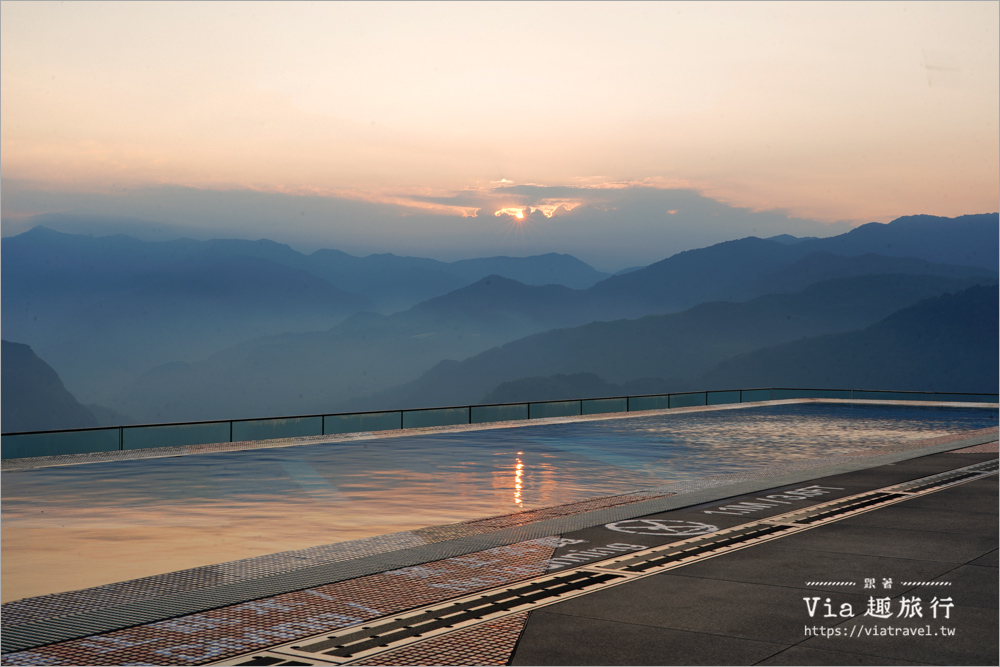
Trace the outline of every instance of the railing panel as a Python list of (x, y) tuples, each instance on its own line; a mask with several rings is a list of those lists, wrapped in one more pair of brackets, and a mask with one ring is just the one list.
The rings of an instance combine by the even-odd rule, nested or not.
[(0, 441), (3, 459), (89, 453), (107, 451), (115, 451), (119, 449), (119, 428), (111, 428), (95, 430), (21, 434), (5, 434)]
[(903, 392), (872, 390), (856, 390), (853, 397), (857, 399), (876, 400), (895, 400), (932, 401), (939, 400), (934, 394), (918, 392)]
[(736, 390), (734, 391), (710, 391), (706, 392), (708, 405), (714, 405), (733, 404), (741, 402), (740, 395), (740, 391)]
[(319, 416), (311, 416), (309, 417), (287, 418), (273, 418), (253, 420), (234, 420), (232, 426), (232, 438), (234, 442), (323, 435), (323, 418)]
[(216, 443), (230, 443), (230, 421), (193, 424), (184, 424), (137, 426), (128, 426), (123, 428), (122, 435), (122, 448), (126, 450)]
[(328, 415), (324, 417), (324, 435), (389, 430), (397, 430), (401, 428), (401, 411), (390, 411), (388, 412), (362, 413), (345, 415)]
[(901, 400), (924, 401), (957, 402), (982, 402), (993, 403), (998, 402), (998, 394), (974, 394), (922, 392), (904, 392), (881, 390), (854, 390), (853, 397), (857, 399), (876, 400)]
[(820, 398), (851, 399), (851, 390), (799, 389), (776, 388), (772, 390), (772, 400), (781, 400), (805, 398)]
[(479, 406), (471, 406), (471, 423), (484, 423), (501, 421), (528, 420), (528, 403), (518, 403), (520, 404)]
[(948, 402), (970, 402), (997, 403), (1000, 398), (997, 394), (935, 394), (934, 400)]
[(693, 393), (674, 394), (670, 394), (669, 403), (670, 408), (686, 407), (699, 406), (703, 406), (707, 404), (706, 397), (706, 392), (691, 392)]
[(417, 428), (441, 426), (469, 424), (469, 407), (455, 408), (442, 408), (406, 411), (403, 412), (403, 428)]
[(670, 407), (669, 400), (669, 395), (665, 394), (662, 395), (631, 397), (628, 399), (630, 411), (638, 411), (666, 409)]
[(751, 390), (741, 390), (741, 401), (745, 403), (750, 402), (766, 401), (771, 400), (771, 389), (755, 389)]
[(601, 398), (599, 399), (586, 399), (582, 400), (581, 411), (583, 415), (626, 412), (627, 408), (627, 398)]
[(559, 401), (533, 402), (529, 404), (529, 413), (530, 419), (571, 416), (579, 416), (581, 413), (581, 400), (571, 400), (567, 401)]

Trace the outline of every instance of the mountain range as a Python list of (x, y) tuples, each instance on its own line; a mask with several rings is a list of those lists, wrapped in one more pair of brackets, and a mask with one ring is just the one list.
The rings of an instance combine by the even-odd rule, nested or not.
[(890, 388), (902, 391), (997, 393), (1000, 356), (997, 331), (1000, 326), (1000, 292), (995, 284), (991, 286), (982, 285), (922, 300), (858, 331), (808, 338), (758, 350), (726, 360), (700, 378), (701, 386), (743, 387), (751, 380), (761, 386), (869, 388)]
[(98, 403), (144, 372), (163, 364), (196, 361), (233, 345), (271, 335), (326, 330), (359, 312), (392, 312), (461, 288), (496, 272), (528, 284), (561, 284), (583, 288), (608, 276), (569, 255), (551, 254), (525, 258), (493, 257), (447, 263), (429, 259), (382, 254), (359, 258), (334, 250), (319, 250), (307, 256), (275, 242), (238, 240), (146, 242), (119, 235), (99, 238), (61, 233), (38, 227), (0, 242), (3, 334), (8, 340), (27, 341), (44, 358), (54, 365), (74, 392)]
[[(690, 251), (609, 276), (568, 255), (466, 260), (452, 263), (390, 255), (354, 257), (332, 249), (304, 255), (274, 242), (237, 240), (145, 242), (123, 236), (92, 238), (37, 228), (2, 241), (3, 338), (30, 344), (103, 423), (110, 419), (156, 422), (247, 417), (471, 403), (541, 391), (650, 393), (700, 387), (700, 382), (721, 382), (738, 359), (814, 339), (863, 332), (925, 300), (997, 283), (998, 214), (955, 217), (910, 216), (823, 239), (745, 238)], [(981, 318), (965, 321), (968, 326), (984, 327)]]
[[(980, 280), (908, 275), (879, 275), (821, 281), (798, 293), (766, 295), (743, 303), (710, 302), (679, 313), (608, 322), (595, 322), (577, 327), (551, 330), (511, 342), (460, 361), (444, 361), (411, 383), (341, 405), (346, 410), (430, 407), (448, 405), (485, 400), (498, 385), (524, 378), (589, 373), (611, 383), (632, 383), (642, 380), (648, 385), (661, 387), (654, 391), (680, 391), (696, 388), (696, 381), (726, 359), (765, 347), (821, 335), (847, 332), (865, 328), (923, 299), (969, 288)], [(757, 381), (744, 386), (765, 386)]]

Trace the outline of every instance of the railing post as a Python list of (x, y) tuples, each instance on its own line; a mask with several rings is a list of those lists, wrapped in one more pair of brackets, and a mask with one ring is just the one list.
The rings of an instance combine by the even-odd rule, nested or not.
[(119, 451), (123, 451), (123, 426), (119, 426), (118, 430), (119, 440)]

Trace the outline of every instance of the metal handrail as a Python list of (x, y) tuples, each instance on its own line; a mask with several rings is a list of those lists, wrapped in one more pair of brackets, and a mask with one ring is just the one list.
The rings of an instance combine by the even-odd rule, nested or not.
[[(855, 399), (855, 394), (884, 394), (913, 396), (908, 400), (917, 400), (921, 397), (940, 397), (945, 400), (947, 396), (982, 397), (982, 402), (997, 403), (1000, 395), (992, 393), (836, 389), (820, 388), (766, 387), (762, 388), (694, 391), (633, 395), (485, 404), (480, 404), (339, 413), (324, 413), (288, 416), (158, 423), (1, 433), (4, 440), (29, 436), (57, 436), (61, 434), (79, 434), (118, 431), (118, 450), (125, 450), (125, 433), (131, 430), (205, 426), (228, 426), (228, 442), (234, 442), (234, 424), (260, 425), (271, 422), (299, 422), (319, 419), (319, 433), (282, 435), (271, 436), (277, 438), (310, 435), (334, 435), (327, 432), (327, 419), (373, 418), (386, 417), (399, 413), (398, 427), (341, 431), (335, 433), (364, 432), (374, 430), (393, 430), (406, 428), (406, 416), (460, 410), (467, 411), (466, 423), (488, 423), (497, 419), (473, 422), (473, 409), (491, 409), (525, 407), (525, 416), (516, 419), (532, 420), (552, 416), (575, 416), (571, 413), (552, 415), (541, 409), (532, 416), (532, 406), (538, 406), (579, 403), (577, 415), (584, 415), (584, 403), (600, 401), (625, 401), (624, 410), (611, 410), (607, 412), (633, 412), (633, 402), (637, 399), (666, 399), (665, 408), (673, 407), (673, 397), (705, 395), (703, 405), (709, 405), (709, 395), (739, 394), (739, 398), (725, 403), (744, 403), (744, 393), (752, 393), (752, 401), (774, 400), (775, 392), (790, 392), (840, 394), (845, 398)], [(452, 425), (460, 422), (450, 421), (446, 423), (422, 425)], [(227, 442), (212, 435), (212, 442)], [(760, 399), (760, 392), (768, 392), (768, 398)], [(195, 442), (179, 444), (205, 444), (202, 439)], [(161, 446), (179, 446), (177, 442)], [(109, 448), (92, 451), (115, 451)], [(146, 445), (139, 448), (162, 445)], [(694, 404), (685, 402), (685, 407)]]

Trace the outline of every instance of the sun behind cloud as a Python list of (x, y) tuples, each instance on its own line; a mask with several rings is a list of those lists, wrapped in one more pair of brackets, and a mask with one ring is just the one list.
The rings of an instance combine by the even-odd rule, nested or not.
[(505, 215), (513, 217), (519, 220), (524, 220), (525, 216), (523, 208), (503, 208), (494, 212), (494, 216), (498, 217)]

